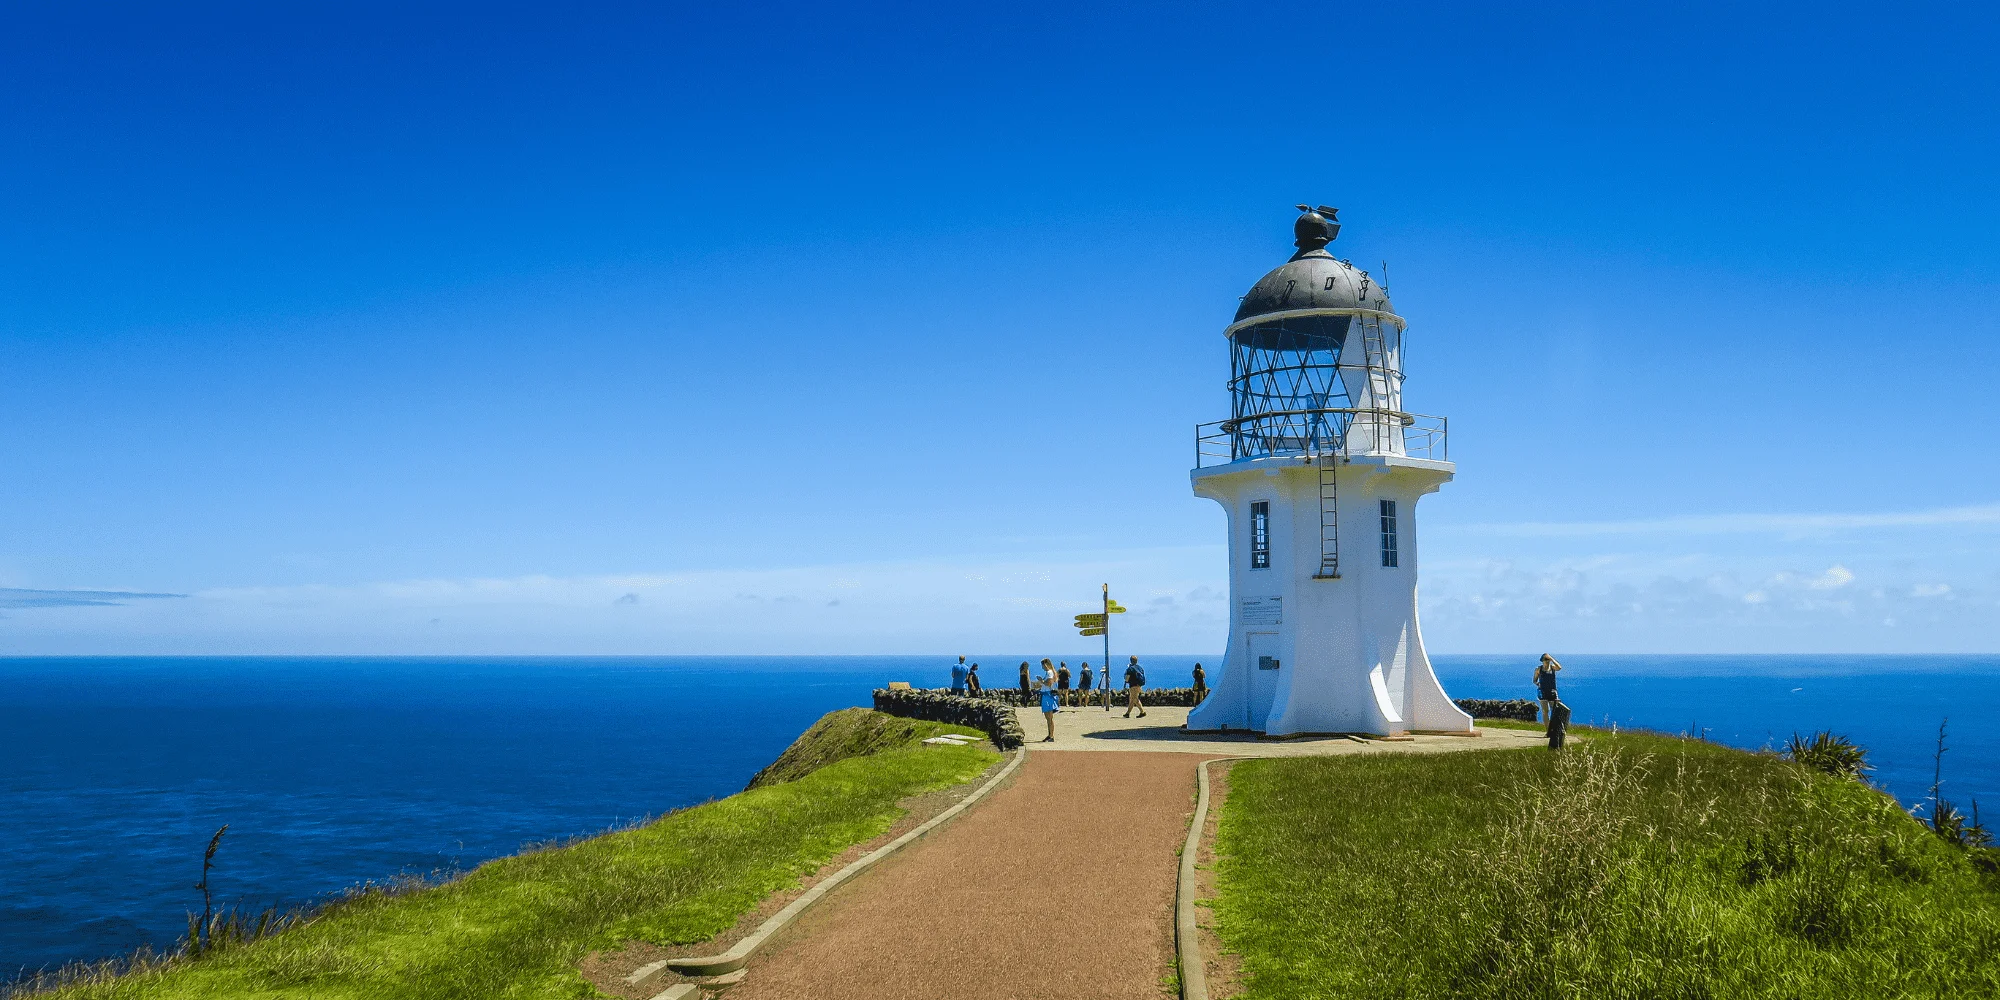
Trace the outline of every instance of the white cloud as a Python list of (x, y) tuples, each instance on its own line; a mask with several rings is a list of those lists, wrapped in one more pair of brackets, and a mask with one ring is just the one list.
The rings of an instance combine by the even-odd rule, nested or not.
[[(336, 586), (212, 587), (175, 601), (133, 602), (127, 606), (9, 608), (0, 653), (882, 653), (1009, 648), (1057, 652), (1076, 642), (1068, 617), (1097, 607), (1102, 582), (1130, 607), (1113, 639), (1139, 651), (1215, 653), (1226, 641), (1228, 581), (1222, 545), (1089, 552), (1023, 553), (1017, 557), (652, 573), (394, 580)], [(2000, 534), (1983, 527), (2000, 521), (2000, 507), (1964, 507), (1906, 514), (1725, 517), (1576, 525), (1519, 525), (1493, 533), (1443, 525), (1424, 534), (1420, 598), (1427, 641), (1436, 652), (1482, 652), (1546, 646), (1605, 651), (1991, 651), (1990, 617), (2000, 594)], [(1937, 537), (1890, 537), (1889, 526), (1930, 527)], [(1829, 532), (1873, 526), (1849, 536)]]
[(1953, 507), (1916, 511), (1861, 514), (1729, 514), (1626, 521), (1580, 522), (1531, 522), (1465, 525), (1456, 530), (1524, 537), (1564, 537), (1659, 534), (1692, 535), (1759, 533), (1795, 536), (1877, 528), (2000, 525), (2000, 504)]
[[(1227, 606), (1210, 598), (1227, 565), (1220, 545), (1061, 555), (982, 564), (942, 561), (562, 577), (452, 578), (382, 581), (343, 586), (223, 587), (196, 591), (169, 613), (136, 607), (91, 608), (94, 619), (66, 607), (10, 620), (0, 653), (122, 652), (281, 653), (691, 653), (858, 654), (987, 649), (1066, 651), (1082, 641), (1071, 626), (1072, 615), (1099, 607), (1103, 582), (1135, 610), (1119, 617), (1113, 644), (1135, 652), (1214, 652), (1226, 643)], [(1148, 594), (1176, 599), (1144, 601)]]

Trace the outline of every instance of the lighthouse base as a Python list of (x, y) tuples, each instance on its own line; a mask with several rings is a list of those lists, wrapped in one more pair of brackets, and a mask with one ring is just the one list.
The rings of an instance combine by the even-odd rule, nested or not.
[[(1448, 699), (1425, 652), (1417, 615), (1415, 509), (1419, 498), (1439, 488), (1455, 471), (1448, 463), (1389, 455), (1354, 457), (1337, 465), (1337, 490), (1328, 490), (1317, 467), (1294, 458), (1264, 457), (1194, 471), (1194, 490), (1222, 506), (1230, 518), (1231, 618), (1227, 651), (1208, 698), (1188, 715), (1188, 730), (1288, 737), (1316, 734), (1355, 734), (1373, 738), (1401, 737), (1413, 732), (1475, 733), (1471, 717)], [(1325, 540), (1337, 536), (1326, 521), (1338, 518), (1338, 577), (1324, 575)], [(1340, 500), (1336, 510), (1322, 500), (1335, 492)]]

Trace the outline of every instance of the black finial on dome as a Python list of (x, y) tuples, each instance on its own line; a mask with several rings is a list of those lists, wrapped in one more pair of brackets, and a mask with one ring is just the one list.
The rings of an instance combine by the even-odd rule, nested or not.
[(1336, 238), (1340, 227), (1337, 221), (1338, 209), (1322, 205), (1316, 208), (1303, 204), (1295, 206), (1302, 214), (1294, 223), (1295, 243), (1301, 255), (1322, 249)]

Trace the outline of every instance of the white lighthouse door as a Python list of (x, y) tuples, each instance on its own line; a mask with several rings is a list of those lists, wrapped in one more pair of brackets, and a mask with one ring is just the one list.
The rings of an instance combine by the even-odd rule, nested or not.
[(1260, 732), (1264, 730), (1283, 666), (1278, 657), (1278, 635), (1274, 633), (1250, 633), (1246, 636), (1249, 659), (1250, 693), (1249, 697), (1250, 729)]

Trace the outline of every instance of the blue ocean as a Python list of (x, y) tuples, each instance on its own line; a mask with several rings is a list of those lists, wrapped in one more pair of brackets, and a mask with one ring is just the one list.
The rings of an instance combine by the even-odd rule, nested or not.
[[(211, 881), (221, 902), (256, 907), (310, 903), (364, 882), (463, 870), (530, 845), (586, 835), (737, 791), (821, 713), (867, 703), (870, 690), (892, 680), (942, 686), (950, 661), (943, 657), (480, 658), (0, 658), (0, 980), (13, 972), (173, 945), (199, 901), (202, 850), (218, 826), (229, 824)], [(1832, 728), (1869, 747), (1877, 781), (1911, 804), (1928, 794), (1939, 722), (1949, 716), (1946, 797), (2000, 805), (2000, 734), (1987, 707), (2000, 702), (2000, 657), (1567, 656), (1562, 695), (1584, 721), (1685, 732), (1748, 748), (1780, 743), (1793, 732)], [(1530, 697), (1531, 657), (1438, 657), (1446, 688), (1456, 697)], [(1187, 684), (1195, 657), (1145, 657), (1152, 686)], [(1021, 655), (976, 656), (989, 685), (1008, 685)]]

